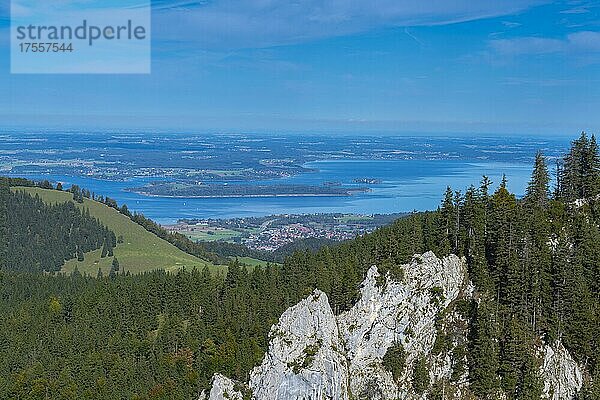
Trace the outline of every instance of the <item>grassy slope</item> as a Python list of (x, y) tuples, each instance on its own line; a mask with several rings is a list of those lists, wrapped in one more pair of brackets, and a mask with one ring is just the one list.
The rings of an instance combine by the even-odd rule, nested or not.
[[(210, 242), (215, 241), (232, 241), (236, 237), (242, 236), (242, 233), (233, 230), (226, 229), (222, 230), (202, 230), (187, 232), (184, 234), (192, 240), (196, 241), (197, 240)], [(209, 231), (214, 233), (212, 234), (208, 233)]]
[[(209, 262), (185, 253), (166, 241), (159, 238), (117, 211), (100, 203), (85, 198), (83, 204), (76, 204), (80, 207), (88, 208), (91, 215), (97, 218), (106, 226), (114, 232), (117, 237), (123, 235), (124, 243), (118, 244), (114, 251), (122, 270), (137, 273), (159, 269), (170, 271), (176, 270), (182, 267), (191, 268), (195, 267), (202, 268), (207, 265), (214, 271), (226, 271), (226, 266), (215, 266)], [(63, 271), (72, 272), (76, 266), (81, 273), (96, 274), (100, 267), (105, 275), (110, 271), (112, 257), (100, 258), (101, 249), (85, 254), (85, 261), (79, 262), (75, 259), (67, 261), (63, 267)], [(24, 190), (32, 195), (38, 194), (46, 203), (52, 203), (72, 201), (71, 193), (35, 188), (13, 188), (13, 190)]]
[[(237, 259), (240, 263), (244, 264), (250, 267), (254, 267), (258, 266), (265, 267), (270, 263), (267, 261), (257, 259), (249, 257), (229, 257), (233, 260)], [(280, 264), (272, 262), (269, 264), (276, 265), (280, 265)]]

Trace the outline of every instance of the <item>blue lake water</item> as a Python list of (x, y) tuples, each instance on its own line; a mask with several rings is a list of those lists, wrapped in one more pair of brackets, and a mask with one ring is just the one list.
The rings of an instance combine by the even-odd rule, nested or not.
[[(18, 175), (33, 179), (46, 179), (63, 182), (66, 186), (76, 184), (97, 193), (116, 199), (119, 204), (125, 203), (133, 211), (140, 212), (161, 223), (171, 223), (180, 218), (226, 218), (291, 213), (327, 213), (334, 212), (372, 214), (434, 209), (439, 205), (446, 187), (450, 185), (453, 189), (463, 191), (471, 184), (478, 186), (483, 174), (489, 176), (496, 185), (500, 181), (503, 173), (507, 175), (509, 189), (518, 195), (523, 194), (531, 173), (531, 165), (488, 162), (477, 163), (451, 160), (333, 160), (308, 163), (304, 166), (318, 171), (266, 182), (271, 184), (280, 183), (320, 185), (326, 182), (339, 182), (346, 186), (369, 186), (372, 191), (347, 197), (288, 197), (266, 198), (224, 198), (192, 199), (148, 197), (123, 190), (127, 188), (139, 186), (156, 179), (148, 178), (119, 182), (76, 176), (38, 175)], [(357, 184), (352, 181), (357, 178), (370, 178), (381, 180), (380, 184)]]

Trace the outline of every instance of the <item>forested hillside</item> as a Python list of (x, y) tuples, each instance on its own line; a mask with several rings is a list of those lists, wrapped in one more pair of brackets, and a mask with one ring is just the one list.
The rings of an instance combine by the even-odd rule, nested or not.
[(212, 271), (225, 270), (227, 266), (214, 266), (210, 261), (196, 257), (185, 252), (157, 236), (132, 220), (130, 216), (123, 214), (124, 206), (118, 209), (108, 204), (116, 204), (109, 199), (96, 197), (95, 201), (86, 194), (80, 197), (75, 193), (68, 191), (37, 187), (25, 187), (13, 186), (12, 191), (24, 191), (33, 196), (38, 196), (44, 203), (54, 205), (65, 203), (74, 204), (78, 209), (87, 212), (116, 234), (117, 238), (117, 246), (113, 249), (104, 247), (84, 254), (83, 261), (76, 258), (67, 261), (63, 266), (62, 271), (71, 272), (77, 269), (83, 274), (89, 274), (95, 276), (100, 269), (104, 275), (109, 275), (115, 256), (120, 264), (120, 269), (134, 274), (159, 269), (174, 271), (185, 266), (189, 268), (195, 267), (201, 269), (205, 266), (209, 266)]
[(11, 192), (7, 180), (1, 180), (0, 185), (0, 210), (2, 218), (0, 236), (2, 269), (13, 271), (51, 272), (60, 270), (65, 261), (77, 257), (82, 258), (84, 253), (103, 247), (111, 250), (118, 244), (115, 234), (90, 215), (88, 210), (81, 211), (72, 203), (64, 203), (53, 205), (47, 205), (38, 197), (33, 197), (23, 191)]
[[(284, 310), (320, 287), (328, 296), (335, 313), (349, 309), (357, 299), (358, 286), (371, 264), (402, 280), (400, 264), (408, 262), (413, 254), (431, 250), (440, 256), (452, 253), (466, 257), (470, 277), (475, 287), (473, 300), (467, 307), (470, 330), (467, 352), (470, 395), (482, 398), (536, 399), (540, 398), (542, 383), (536, 373), (540, 362), (534, 350), (541, 345), (560, 339), (586, 372), (581, 399), (600, 399), (600, 160), (595, 139), (582, 135), (557, 167), (557, 187), (551, 187), (547, 163), (541, 152), (536, 156), (532, 178), (524, 198), (519, 199), (507, 189), (507, 180), (492, 184), (485, 176), (481, 183), (462, 192), (448, 188), (439, 210), (413, 214), (375, 232), (335, 247), (326, 247), (317, 252), (297, 252), (278, 267), (254, 268), (251, 272), (233, 263), (225, 279), (212, 277), (207, 269), (168, 274), (163, 272), (96, 278), (3, 272), (0, 280), (0, 398), (105, 399), (125, 398), (162, 399), (195, 399), (201, 390), (208, 388), (214, 371), (246, 382), (250, 369), (260, 361), (267, 347), (269, 329)], [(400, 353), (397, 360), (388, 360), (389, 365), (402, 364)]]

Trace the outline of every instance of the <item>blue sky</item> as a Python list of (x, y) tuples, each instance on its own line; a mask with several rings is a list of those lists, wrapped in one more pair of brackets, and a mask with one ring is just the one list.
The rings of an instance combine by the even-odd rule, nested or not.
[(600, 132), (600, 1), (549, 2), (533, 0), (478, 1), (466, 0), (417, 2), (410, 0), (320, 0), (288, 1), (216, 0), (194, 1), (158, 0), (153, 2), (153, 58), (151, 75), (10, 75), (8, 2), (0, 0), (0, 127), (19, 127), (72, 129), (141, 129), (201, 131), (281, 132), (448, 133), (558, 134), (573, 135), (582, 130)]

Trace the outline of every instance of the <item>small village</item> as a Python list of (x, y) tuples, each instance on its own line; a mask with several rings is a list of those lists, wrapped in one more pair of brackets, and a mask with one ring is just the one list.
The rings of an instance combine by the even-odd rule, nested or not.
[(332, 214), (312, 214), (310, 215), (280, 215), (252, 218), (180, 220), (177, 224), (164, 226), (168, 231), (181, 233), (197, 241), (221, 241), (242, 244), (253, 250), (274, 251), (286, 245), (302, 239), (314, 238), (340, 242), (352, 239), (359, 235), (371, 232), (375, 229), (398, 218), (399, 214), (381, 215)]

